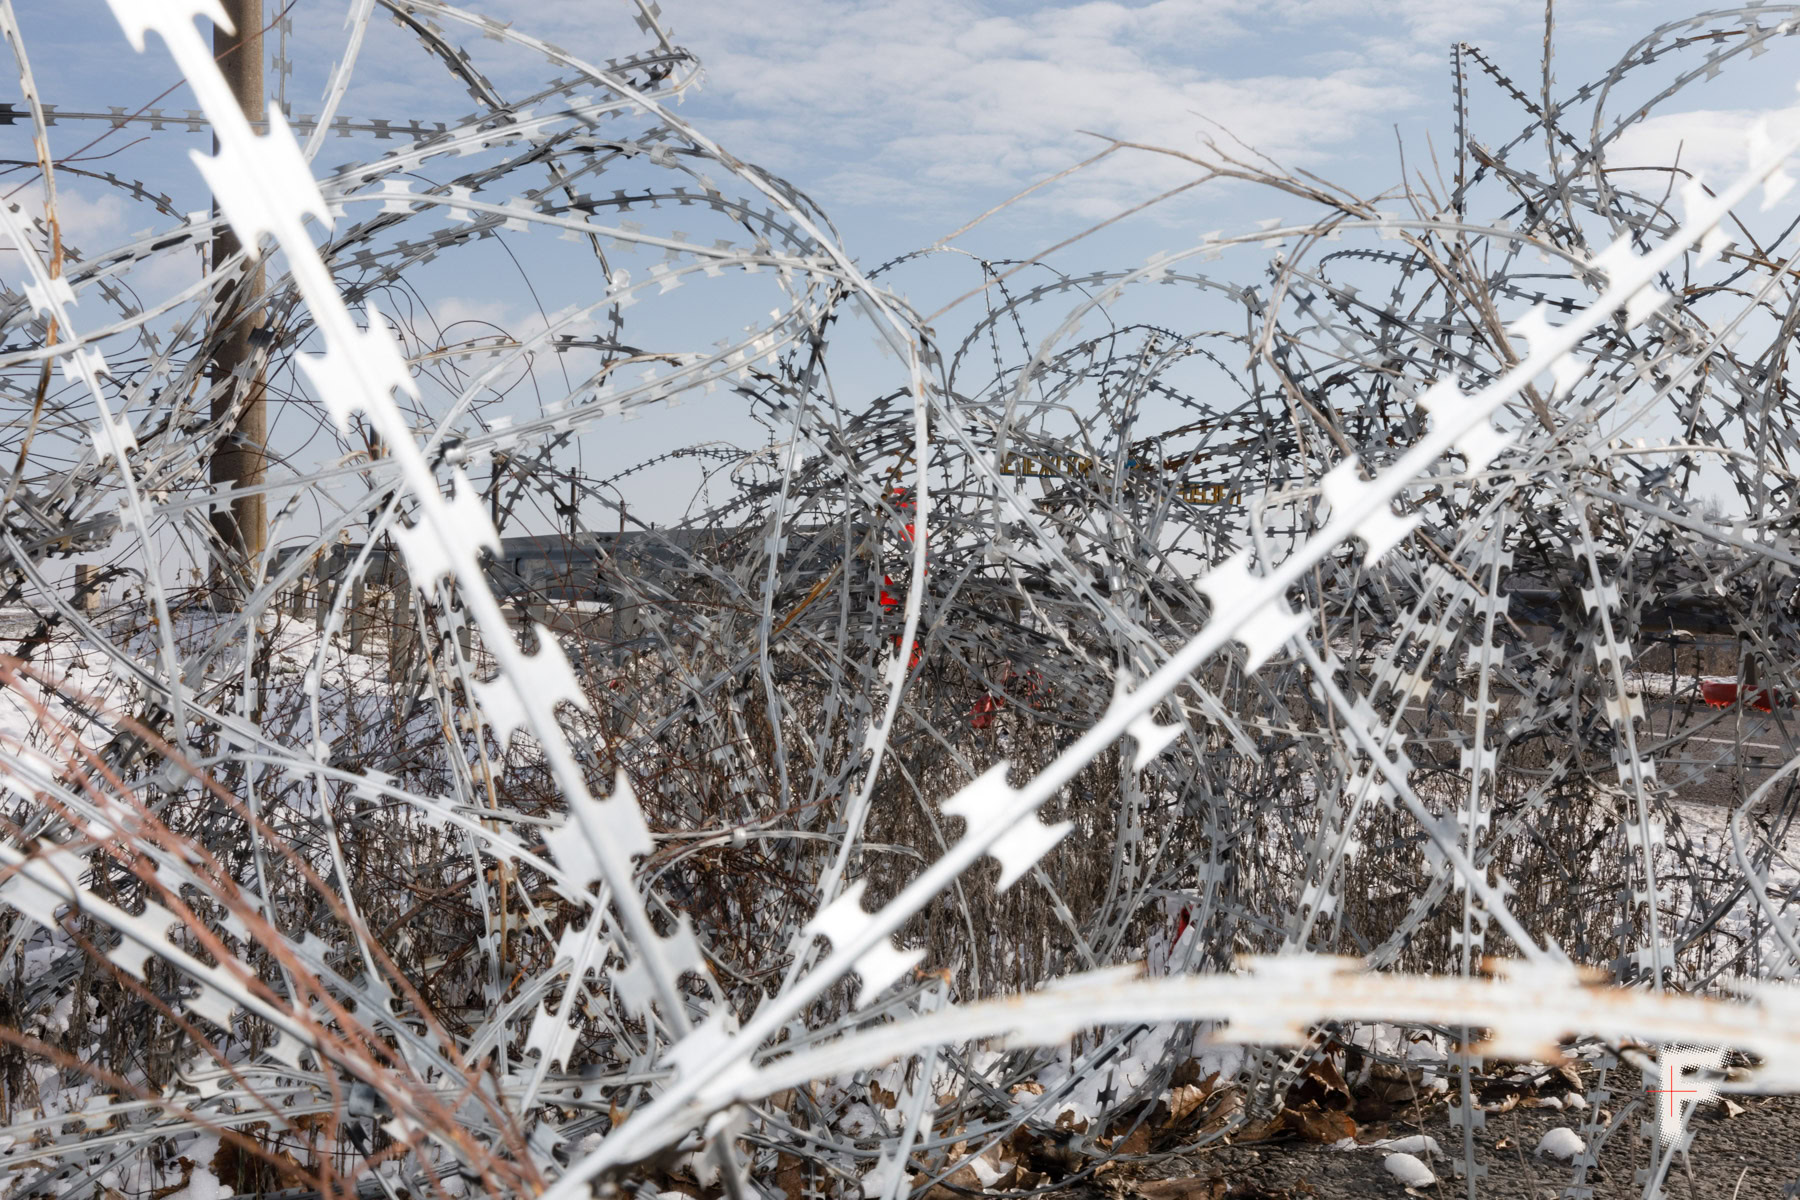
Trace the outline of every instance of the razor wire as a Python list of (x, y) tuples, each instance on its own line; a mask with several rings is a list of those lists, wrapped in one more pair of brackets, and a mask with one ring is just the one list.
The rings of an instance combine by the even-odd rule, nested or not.
[[(13, 257), (0, 307), (10, 457), (1, 559), (17, 645), (0, 666), (7, 688), (5, 1179), (11, 1196), (197, 1188), (371, 1195), (552, 1194), (685, 1178), (735, 1195), (927, 1194), (1020, 1138), (1061, 1136), (1067, 1168), (1020, 1193), (1250, 1135), (1362, 1027), (1423, 1030), (1428, 1053), (1400, 1058), (1464, 1133), (1456, 1167), (1479, 1195), (1478, 1090), (1487, 1062), (1598, 1055), (1574, 1189), (1623, 1120), (1601, 1116), (1612, 1073), (1683, 1071), (1693, 1098), (1644, 1112), (1650, 1196), (1693, 1140), (1688, 1117), (1717, 1089), (1794, 1091), (1794, 766), (1796, 487), (1784, 351), (1798, 320), (1787, 145), (1753, 129), (1747, 174), (1720, 187), (1660, 169), (1644, 191), (1608, 154), (1658, 108), (1799, 27), (1800, 7), (1748, 5), (1654, 30), (1598, 81), (1536, 99), (1473, 46), (1453, 53), (1458, 161), (1445, 195), (1416, 184), (1371, 201), (1213, 149), (1193, 166), (1309, 214), (1203, 240), (1130, 269), (1077, 272), (933, 249), (864, 271), (816, 204), (673, 112), (698, 75), (653, 4), (632, 0), (642, 49), (601, 64), (480, 14), (427, 0), (359, 0), (320, 114), (239, 111), (200, 33), (206, 0), (110, 0), (134, 50), (172, 56), (200, 109), (92, 112), (44, 104), (9, 3), (0, 12), (17, 63), (43, 204), (0, 206)], [(432, 263), (507, 240), (555, 240), (588, 292), (523, 331), (439, 325)], [(150, 184), (55, 161), (60, 125), (213, 133), (193, 162), (218, 208), (190, 214)], [(341, 112), (379, 12), (479, 105), (462, 121)], [(207, 517), (237, 497), (205, 472), (261, 389), (279, 398), (268, 550), (243, 555)], [(768, 433), (764, 445), (690, 437), (635, 464), (584, 465), (620, 427), (678, 406), (728, 405)], [(96, 254), (62, 236), (54, 177), (109, 186), (161, 224)], [(974, 271), (981, 309), (960, 329), (915, 311), (895, 283), (924, 268)], [(1223, 1081), (1154, 1145), (1131, 1137), (1199, 1061)], [(131, 283), (231, 229), (244, 248), (155, 296)], [(557, 76), (510, 100), (466, 39), (551, 65)], [(1525, 122), (1484, 144), (1469, 95), (1484, 79)], [(694, 489), (681, 520), (644, 519), (654, 478)], [(391, 143), (352, 164), (315, 169), (328, 138)], [(249, 330), (250, 361), (223, 379), (208, 373), (216, 345)]]

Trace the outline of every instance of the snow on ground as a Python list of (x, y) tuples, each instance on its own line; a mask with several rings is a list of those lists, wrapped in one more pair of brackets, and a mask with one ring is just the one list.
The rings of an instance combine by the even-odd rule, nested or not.
[(1386, 1157), (1383, 1164), (1388, 1173), (1392, 1175), (1404, 1186), (1410, 1188), (1430, 1187), (1436, 1184), (1437, 1178), (1431, 1169), (1417, 1157), (1406, 1153), (1393, 1153)]
[(1537, 1146), (1535, 1152), (1538, 1156), (1548, 1156), (1564, 1161), (1569, 1161), (1586, 1149), (1586, 1142), (1572, 1130), (1565, 1127), (1555, 1127), (1544, 1133)]

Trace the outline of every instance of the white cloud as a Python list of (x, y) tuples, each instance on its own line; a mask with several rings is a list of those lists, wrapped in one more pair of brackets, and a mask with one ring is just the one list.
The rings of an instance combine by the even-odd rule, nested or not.
[[(726, 147), (793, 180), (834, 210), (853, 202), (936, 228), (1092, 153), (1101, 145), (1082, 130), (1191, 151), (1222, 129), (1285, 163), (1343, 177), (1343, 162), (1391, 153), (1390, 121), (1448, 123), (1448, 45), (1459, 40), (1481, 41), (1522, 80), (1534, 77), (1543, 10), (1540, 0), (1019, 0), (661, 0), (665, 24), (677, 42), (696, 51), (707, 69), (707, 86), (686, 113)], [(348, 108), (397, 115), (464, 103), (459, 90), (396, 29), (373, 30)], [(648, 39), (628, 21), (631, 4), (487, 0), (480, 7), (595, 63), (642, 48)], [(1589, 77), (1602, 65), (1592, 58), (1675, 12), (1671, 0), (1611, 0), (1558, 12), (1559, 72)], [(1141, 157), (1108, 164), (1039, 196), (1033, 203), (1085, 216), (1107, 213), (1192, 175), (1182, 163)], [(507, 95), (542, 77), (542, 61), (449, 28)], [(303, 34), (324, 48), (340, 36), (330, 4)]]
[(124, 279), (124, 283), (147, 305), (156, 304), (196, 283), (201, 278), (201, 259), (193, 249), (183, 251), (162, 253), (134, 266)]
[(1612, 167), (1679, 165), (1703, 176), (1716, 187), (1728, 183), (1749, 166), (1748, 134), (1757, 120), (1767, 120), (1769, 135), (1779, 143), (1800, 135), (1800, 105), (1781, 109), (1717, 109), (1655, 115), (1626, 129), (1608, 148), (1607, 163)]
[[(518, 336), (527, 336), (531, 331), (523, 328), (525, 321), (523, 312), (510, 301), (449, 296), (433, 300), (429, 311), (436, 328), (451, 341), (465, 341), (472, 338), (487, 337), (502, 331)], [(533, 312), (528, 320), (542, 330), (542, 322)], [(419, 324), (421, 334), (432, 328), (433, 324), (420, 320)]]
[[(87, 254), (103, 249), (118, 239), (125, 229), (127, 209), (125, 201), (118, 193), (106, 190), (90, 191), (87, 186), (73, 185), (65, 178), (59, 178), (56, 190), (56, 213), (63, 241)], [(27, 186), (11, 198), (34, 220), (45, 217), (45, 190), (41, 181)]]
[[(1318, 165), (1398, 113), (1440, 97), (1444, 54), (1450, 28), (1468, 32), (1524, 10), (1519, 3), (1467, 6), (1435, 0), (1398, 0), (1381, 6), (1347, 0), (1162, 0), (1137, 6), (1108, 2), (1029, 6), (986, 0), (923, 0), (883, 3), (837, 0), (777, 6), (700, 0), (669, 8), (674, 31), (706, 61), (713, 96), (732, 116), (722, 134), (728, 145), (799, 175), (821, 158), (834, 166), (820, 191), (835, 203), (885, 185), (921, 204), (965, 210), (971, 188), (1013, 189), (1054, 172), (1102, 147), (1081, 130), (1193, 152), (1222, 129), (1287, 163)], [(1192, 169), (1169, 158), (1112, 163), (1055, 191), (1055, 204), (1092, 215), (1192, 176)]]
[[(726, 147), (795, 179), (831, 206), (858, 199), (903, 212), (928, 210), (931, 223), (967, 211), (973, 193), (1014, 190), (1101, 148), (1084, 130), (1190, 151), (1221, 127), (1288, 163), (1317, 165), (1379, 130), (1399, 112), (1442, 101), (1447, 90), (1446, 52), (1449, 41), (1542, 18), (1535, 0), (1243, 0), (1175, 0), (1024, 3), (1019, 0), (815, 0), (754, 4), (733, 0), (667, 0), (661, 5), (675, 41), (696, 51), (708, 70), (702, 109), (689, 111)], [(1079, 212), (1108, 210), (1193, 174), (1175, 161), (1137, 159), (1056, 189), (1053, 203)], [(581, 53), (599, 51), (576, 6), (492, 0), (488, 7)]]

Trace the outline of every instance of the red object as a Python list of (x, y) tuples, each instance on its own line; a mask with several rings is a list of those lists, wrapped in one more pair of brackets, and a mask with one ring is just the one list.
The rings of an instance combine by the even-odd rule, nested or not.
[(1184, 906), (1180, 911), (1174, 937), (1174, 942), (1178, 942), (1191, 923), (1191, 912), (1189, 907)]
[(1004, 706), (1004, 702), (991, 694), (986, 694), (977, 700), (971, 714), (971, 726), (976, 730), (986, 729), (992, 725), (995, 713)]
[[(893, 501), (897, 510), (904, 514), (914, 509), (916, 505), (910, 496), (910, 490), (906, 488), (895, 488), (892, 493)], [(903, 535), (905, 540), (910, 543), (915, 537), (915, 522), (907, 521), (903, 526)]]
[[(921, 660), (921, 648), (915, 640), (912, 647), (908, 665), (909, 670), (916, 668)], [(901, 648), (901, 635), (892, 635), (892, 644), (897, 652)]]
[(1040, 710), (1048, 703), (1049, 689), (1038, 670), (1029, 669), (1021, 673), (1009, 663), (1004, 663), (1003, 679), (1008, 689), (1028, 707), (1034, 710)]
[[(1700, 685), (1702, 701), (1712, 707), (1727, 707), (1740, 701), (1739, 683), (1735, 680), (1702, 680)], [(1749, 693), (1746, 703), (1762, 712), (1770, 712), (1774, 704), (1789, 705), (1789, 700), (1770, 689), (1762, 688)]]
[[(899, 609), (905, 604), (906, 590), (898, 586), (890, 574), (883, 574), (878, 599), (879, 606), (885, 609)], [(907, 488), (897, 487), (892, 490), (891, 497), (896, 508), (903, 513), (914, 508), (914, 503)], [(915, 640), (909, 653), (908, 670), (916, 669), (922, 660), (922, 649)], [(908, 521), (904, 526), (904, 536), (910, 542), (914, 536), (914, 524)], [(901, 647), (901, 636), (897, 634), (892, 636), (892, 644), (897, 652)]]

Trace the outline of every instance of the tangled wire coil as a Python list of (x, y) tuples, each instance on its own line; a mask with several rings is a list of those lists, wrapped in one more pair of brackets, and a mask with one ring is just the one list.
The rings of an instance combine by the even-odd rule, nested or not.
[[(8, 611), (22, 623), (6, 660), (6, 1187), (12, 1196), (190, 1191), (576, 1195), (687, 1171), (732, 1193), (925, 1195), (1022, 1131), (1074, 1133), (1060, 1179), (1246, 1136), (1366, 1022), (1424, 1031), (1423, 1080), (1447, 1092), (1473, 1196), (1482, 1062), (1594, 1050), (1599, 1071), (1568, 1186), (1580, 1188), (1620, 1124), (1599, 1107), (1621, 1076), (1692, 1070), (1691, 1098), (1651, 1107), (1646, 1194), (1657, 1194), (1706, 1093), (1798, 1090), (1793, 774), (1800, 761), (1784, 717), (1800, 687), (1787, 344), (1800, 317), (1791, 226), (1766, 236), (1739, 206), (1783, 211), (1789, 146), (1755, 134), (1742, 179), (1639, 194), (1608, 163), (1609, 146), (1683, 88), (1800, 27), (1800, 7), (1753, 5), (1653, 31), (1601, 80), (1540, 105), (1469, 46), (1454, 53), (1460, 160), (1446, 195), (1410, 186), (1376, 203), (1210, 149), (1196, 173), (1248, 181), (1321, 214), (1101, 273), (975, 261), (985, 309), (954, 345), (886, 285), (922, 256), (863, 271), (802, 192), (733, 156), (671, 110), (698, 70), (646, 0), (634, 0), (644, 50), (601, 65), (480, 15), (428, 0), (358, 0), (322, 115), (246, 119), (194, 19), (226, 20), (210, 0), (108, 0), (135, 50), (154, 32), (193, 90), (218, 153), (194, 156), (219, 212), (185, 215), (145, 184), (101, 174), (164, 224), (98, 255), (65, 244), (55, 215), (53, 123), (140, 118), (52, 111), (40, 101), (10, 2), (0, 0), (46, 184), (42, 212), (0, 205), (21, 293), (0, 294), (0, 374), (17, 449), (0, 508)], [(428, 334), (431, 262), (506, 233), (558, 234), (593, 260), (584, 298), (523, 334)], [(632, 516), (631, 479), (568, 465), (583, 440), (685, 401), (736, 405), (771, 434), (764, 447), (688, 442), (643, 467), (701, 479), (695, 508), (660, 526)], [(414, 36), (482, 105), (464, 122), (356, 120), (335, 115), (377, 8)], [(509, 103), (456, 40), (472, 32), (553, 63), (557, 79)], [(1525, 108), (1527, 127), (1495, 150), (1462, 132), (1471, 63)], [(293, 423), (250, 449), (276, 469), (226, 490), (208, 473), (267, 393)], [(230, 247), (179, 293), (139, 303), (129, 274), (207, 244)], [(1200, 1060), (1218, 1076), (1158, 1143), (1132, 1138)], [(312, 164), (334, 130), (399, 144), (322, 176)], [(751, 295), (774, 310), (714, 344), (693, 332)], [(850, 329), (881, 340), (894, 362), (833, 373)], [(1668, 61), (1673, 81), (1620, 120), (1609, 98)], [(220, 506), (274, 500), (266, 546)]]

